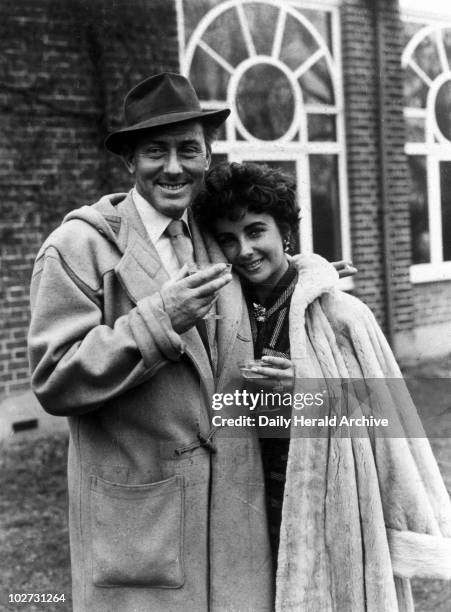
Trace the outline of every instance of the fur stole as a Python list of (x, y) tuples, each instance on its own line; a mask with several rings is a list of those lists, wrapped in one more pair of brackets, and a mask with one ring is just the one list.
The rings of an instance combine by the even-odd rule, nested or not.
[[(451, 579), (451, 503), (428, 442), (426, 438), (394, 357), (370, 310), (359, 300), (336, 289), (338, 277), (333, 267), (318, 255), (302, 255), (294, 258), (299, 271), (299, 280), (292, 299), (290, 314), (290, 336), (291, 354), (296, 366), (296, 385), (303, 384), (301, 379), (322, 378), (328, 389), (330, 381), (347, 379), (375, 381), (370, 399), (366, 398), (365, 414), (386, 415), (395, 426), (398, 437), (378, 436), (369, 426), (358, 436), (345, 435), (332, 428), (322, 437), (299, 436), (292, 430), (286, 477), (277, 572), (276, 607), (277, 611), (297, 610), (305, 612), (406, 612), (413, 609), (409, 579), (414, 576)], [(363, 411), (356, 395), (347, 406), (354, 416)], [(317, 359), (309, 358), (309, 342)], [(330, 403), (331, 416), (336, 404)]]

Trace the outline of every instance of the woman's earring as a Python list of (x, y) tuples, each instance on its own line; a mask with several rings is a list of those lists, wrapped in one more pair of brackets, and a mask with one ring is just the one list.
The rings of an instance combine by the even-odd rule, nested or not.
[(291, 246), (290, 239), (287, 237), (286, 236), (283, 240), (283, 244), (284, 252), (288, 253), (290, 250)]

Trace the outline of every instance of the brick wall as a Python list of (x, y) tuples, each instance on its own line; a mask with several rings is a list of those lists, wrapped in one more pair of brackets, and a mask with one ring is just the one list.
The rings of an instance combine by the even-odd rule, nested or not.
[(0, 360), (0, 396), (14, 393), (28, 387), (28, 368), (26, 356), (26, 332), (29, 318), (28, 289), (33, 260), (44, 238), (68, 210), (94, 201), (103, 193), (129, 188), (130, 180), (118, 160), (103, 151), (102, 143), (107, 132), (120, 121), (122, 97), (132, 85), (150, 74), (165, 69), (178, 70), (176, 21), (174, 3), (164, 0), (2, 0), (0, 7)]
[(352, 257), (359, 270), (359, 274), (355, 279), (355, 293), (369, 305), (381, 324), (385, 323), (384, 311), (385, 289), (383, 273), (383, 248), (380, 203), (378, 132), (378, 103), (377, 80), (375, 72), (375, 52), (376, 44), (372, 11), (363, 0), (347, 0), (343, 5), (341, 11), (342, 37), (342, 58), (344, 83), (349, 197), (350, 205)]
[(415, 285), (413, 289), (414, 299), (414, 304), (415, 326), (424, 326), (451, 322), (451, 281), (441, 281), (439, 282), (433, 282)]
[(387, 194), (390, 249), (392, 262), (389, 272), (393, 289), (394, 332), (412, 329), (413, 323), (413, 297), (409, 274), (411, 259), (410, 210), (409, 208), (410, 176), (404, 151), (405, 137), (403, 85), (404, 75), (401, 66), (401, 57), (403, 49), (403, 26), (400, 16), (398, 2), (391, 0), (380, 0), (380, 11), (383, 27), (383, 41), (385, 68), (385, 88), (383, 114), (384, 131), (387, 155), (386, 162)]
[[(346, 0), (341, 9), (343, 63), (345, 98), (347, 153), (353, 259), (360, 271), (355, 280), (355, 293), (369, 305), (383, 327), (387, 330), (386, 287), (381, 176), (380, 133), (379, 129), (381, 116), (385, 124), (386, 168), (385, 196), (388, 204), (392, 266), (389, 271), (393, 289), (394, 331), (411, 327), (413, 322), (411, 289), (408, 276), (410, 260), (410, 238), (407, 193), (407, 170), (404, 152), (404, 124), (402, 114), (402, 72), (400, 67), (401, 47), (401, 25), (396, 1), (387, 0), (371, 3), (366, 0)], [(381, 82), (378, 69), (376, 15), (380, 18), (382, 37), (383, 61), (386, 75), (381, 110), (379, 86)]]

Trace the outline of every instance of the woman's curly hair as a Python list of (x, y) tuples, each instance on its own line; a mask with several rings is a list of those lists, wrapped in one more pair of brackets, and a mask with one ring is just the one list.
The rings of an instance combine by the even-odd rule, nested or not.
[(294, 179), (280, 170), (264, 165), (252, 163), (233, 163), (223, 162), (213, 167), (206, 175), (204, 190), (198, 195), (192, 207), (195, 218), (203, 229), (215, 234), (215, 221), (219, 218), (226, 218), (233, 221), (240, 219), (246, 212), (269, 214), (273, 217), (283, 237), (293, 243), (299, 226), (299, 211), (296, 200), (296, 187)]

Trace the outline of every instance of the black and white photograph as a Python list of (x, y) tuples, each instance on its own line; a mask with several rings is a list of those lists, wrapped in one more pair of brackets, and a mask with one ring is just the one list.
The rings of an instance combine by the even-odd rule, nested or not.
[(0, 0), (0, 573), (0, 612), (451, 612), (451, 2), (444, 0)]

